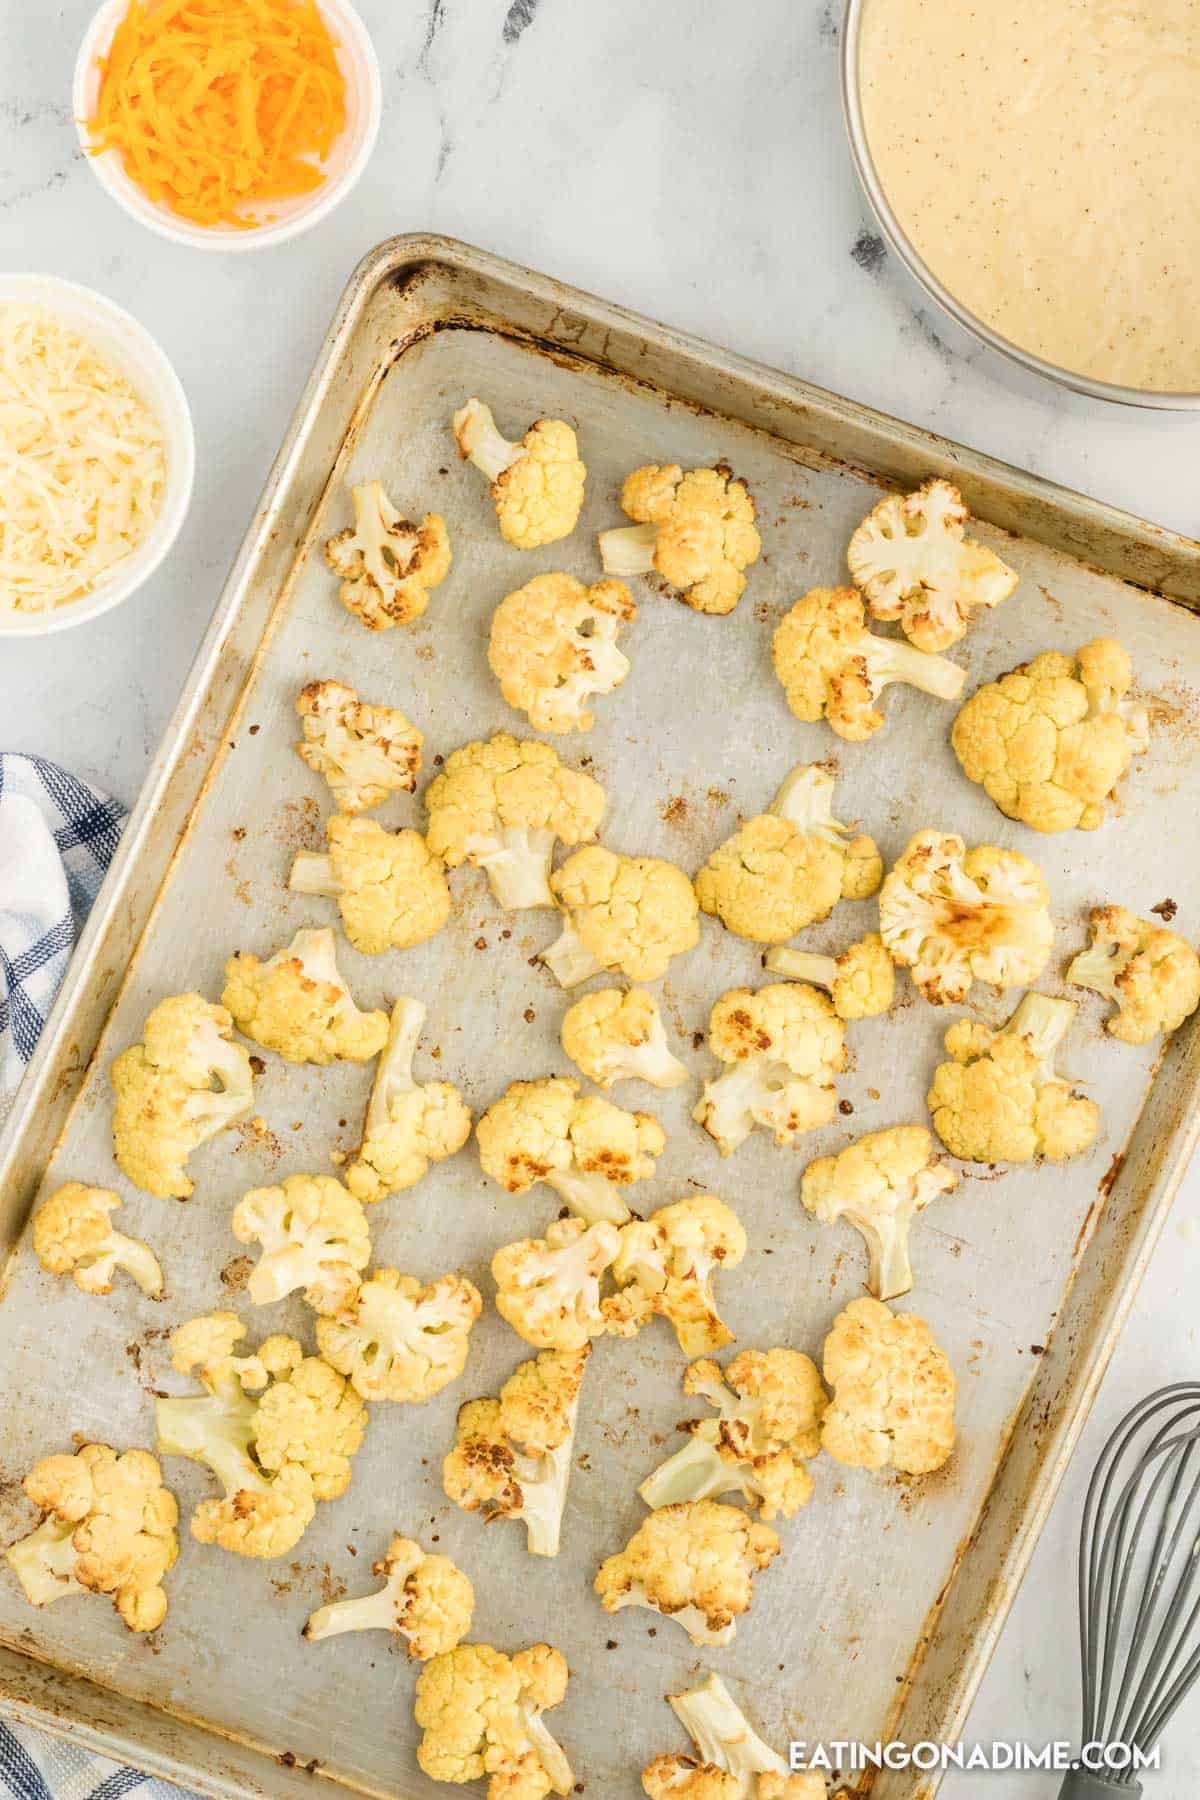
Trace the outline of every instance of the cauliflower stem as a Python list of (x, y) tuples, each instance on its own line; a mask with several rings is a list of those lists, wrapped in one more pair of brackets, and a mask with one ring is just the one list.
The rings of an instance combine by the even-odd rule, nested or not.
[(789, 1768), (783, 1757), (768, 1746), (754, 1731), (718, 1675), (711, 1673), (703, 1686), (680, 1695), (668, 1695), (669, 1704), (695, 1745), (703, 1761), (741, 1778), (764, 1772), (784, 1774)]
[(555, 831), (515, 826), (498, 826), (487, 837), (468, 837), (463, 844), (467, 860), (486, 873), (494, 898), (503, 910), (552, 907), (556, 904), (549, 885), (549, 876), (556, 835)]
[(619, 578), (648, 574), (654, 571), (659, 532), (658, 524), (651, 523), (607, 530), (599, 534), (598, 543), (603, 569), (609, 574)]

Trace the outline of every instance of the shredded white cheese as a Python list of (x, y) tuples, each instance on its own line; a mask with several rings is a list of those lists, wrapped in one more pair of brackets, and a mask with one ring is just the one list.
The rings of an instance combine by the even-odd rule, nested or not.
[(68, 603), (90, 592), (141, 544), (162, 506), (167, 475), (161, 424), (123, 377), (86, 340), (53, 314), (30, 306), (4, 304), (0, 306), (0, 611), (39, 613)]

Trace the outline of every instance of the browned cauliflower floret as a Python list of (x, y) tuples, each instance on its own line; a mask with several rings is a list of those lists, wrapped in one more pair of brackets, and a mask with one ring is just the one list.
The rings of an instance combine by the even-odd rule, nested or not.
[(380, 482), (373, 482), (353, 488), (354, 526), (328, 539), (324, 550), (329, 567), (342, 579), (338, 594), (344, 606), (373, 631), (412, 623), (427, 610), (431, 590), (444, 581), (453, 560), (445, 521), (439, 514), (425, 514), (419, 527), (404, 519), (393, 505)]
[(500, 1247), (492, 1259), (492, 1274), (497, 1286), (496, 1309), (525, 1341), (540, 1348), (576, 1351), (609, 1330), (609, 1313), (601, 1297), (602, 1276), (615, 1260), (621, 1243), (618, 1227), (605, 1220), (587, 1226), (580, 1218), (563, 1218), (550, 1224), (543, 1239), (526, 1239)]
[(881, 935), (892, 960), (910, 969), (914, 981), (929, 1002), (936, 1005), (963, 1002), (975, 979), (1002, 989), (1035, 981), (1049, 959), (1054, 937), (1047, 885), (1037, 865), (1018, 852), (983, 845), (969, 850), (959, 836), (928, 829), (916, 833), (884, 880), (879, 901)]
[(688, 1070), (670, 1050), (657, 1001), (647, 990), (606, 988), (588, 994), (568, 1008), (560, 1028), (563, 1052), (597, 1085), (608, 1090), (620, 1080), (637, 1079), (660, 1088), (672, 1088), (687, 1082)]
[(700, 1688), (666, 1698), (696, 1747), (699, 1759), (680, 1755), (658, 1756), (642, 1773), (643, 1790), (650, 1800), (825, 1800), (825, 1776), (817, 1769), (789, 1775), (787, 1761), (758, 1736), (718, 1675), (711, 1674)]
[(605, 1304), (610, 1330), (619, 1336), (636, 1331), (652, 1315), (664, 1316), (673, 1326), (685, 1356), (701, 1357), (732, 1342), (734, 1336), (717, 1312), (712, 1283), (717, 1270), (737, 1267), (747, 1250), (745, 1231), (733, 1210), (713, 1195), (697, 1194), (659, 1208), (647, 1220), (634, 1220), (622, 1227), (620, 1248), (612, 1272), (622, 1292)]
[(447, 1274), (427, 1285), (392, 1268), (374, 1268), (336, 1315), (317, 1319), (317, 1341), (321, 1354), (365, 1400), (420, 1404), (431, 1398), (461, 1376), (467, 1359), (471, 1329), (482, 1311), (482, 1297), (472, 1282), (463, 1275)]
[(601, 972), (619, 972), (634, 981), (656, 980), (666, 972), (672, 958), (694, 948), (699, 940), (698, 906), (691, 882), (675, 865), (655, 858), (620, 855), (597, 845), (575, 852), (551, 878), (551, 888), (568, 921), (558, 939), (541, 956), (562, 987), (569, 988)]
[(88, 1443), (73, 1454), (54, 1454), (39, 1461), (24, 1479), (24, 1492), (45, 1517), (33, 1532), (9, 1547), (4, 1554), (32, 1605), (43, 1607), (71, 1593), (111, 1594), (116, 1610), (130, 1631), (151, 1632), (163, 1623), (168, 1605), (162, 1581), (178, 1557), (178, 1509), (154, 1456), (138, 1448), (120, 1454), (102, 1443)]
[(455, 1445), (443, 1463), (443, 1487), (448, 1498), (467, 1512), (481, 1511), (486, 1520), (501, 1517), (524, 1521), (529, 1553), (554, 1557), (559, 1552), (562, 1518), (571, 1470), (582, 1380), (591, 1346), (586, 1342), (573, 1351), (544, 1350), (535, 1358), (520, 1364), (502, 1388), (498, 1399), (486, 1398), (469, 1401), (458, 1413)]
[(466, 862), (485, 871), (494, 896), (504, 910), (556, 905), (548, 880), (556, 838), (571, 846), (592, 841), (605, 811), (605, 791), (593, 778), (563, 765), (552, 745), (499, 732), (489, 740), (469, 743), (452, 754), (425, 794), (430, 849), (452, 869)]
[(376, 1203), (421, 1181), (432, 1162), (444, 1160), (462, 1148), (470, 1134), (472, 1116), (458, 1089), (448, 1082), (415, 1083), (412, 1072), (413, 1057), (428, 1011), (422, 1002), (402, 995), (394, 1004), (388, 1042), (378, 1062), (364, 1125), (363, 1140), (345, 1172), (345, 1184), (362, 1203)]
[(784, 982), (762, 988), (729, 990), (713, 1006), (709, 1027), (708, 1047), (728, 1068), (719, 1078), (705, 1083), (703, 1094), (692, 1114), (727, 1156), (742, 1144), (757, 1125), (773, 1132), (776, 1145), (795, 1148), (801, 1135), (830, 1122), (838, 1104), (834, 1077), (845, 1068), (846, 1057), (843, 1025), (829, 999), (812, 987)]
[(478, 1120), (476, 1132), (482, 1169), (510, 1193), (522, 1194), (537, 1182), (546, 1182), (578, 1216), (592, 1223), (603, 1220), (619, 1224), (630, 1216), (621, 1189), (654, 1173), (654, 1161), (665, 1148), (665, 1137), (656, 1119), (647, 1113), (629, 1112), (598, 1096), (579, 1096), (579, 1082), (569, 1078), (549, 1077), (530, 1082), (515, 1082)]
[(489, 1777), (488, 1800), (542, 1800), (547, 1793), (570, 1794), (576, 1780), (567, 1759), (541, 1718), (541, 1713), (560, 1704), (565, 1696), (569, 1671), (561, 1652), (541, 1642), (509, 1657), (484, 1644), (462, 1644), (427, 1663), (417, 1680), (414, 1716), (424, 1735), (416, 1756), (422, 1771), (432, 1780), (460, 1785)]
[(369, 1231), (362, 1203), (332, 1176), (292, 1175), (277, 1185), (249, 1191), (234, 1209), (230, 1229), (241, 1244), (259, 1243), (262, 1253), (247, 1280), (247, 1296), (256, 1305), (272, 1304), (301, 1289), (308, 1304), (321, 1313), (337, 1312), (358, 1287), (358, 1275), (370, 1259)]
[(1134, 754), (1147, 747), (1148, 725), (1145, 709), (1123, 703), (1132, 681), (1132, 667), (1126, 651), (1114, 639), (1100, 638), (1080, 648), (1075, 656), (1050, 651), (976, 690), (955, 718), (951, 741), (965, 775), (982, 786), (1002, 813), (1044, 833), (1094, 829), (1104, 821), (1108, 805)]
[(878, 888), (883, 864), (875, 842), (864, 834), (853, 835), (831, 815), (835, 777), (819, 764), (793, 768), (767, 813), (751, 818), (712, 854), (696, 878), (695, 887), (701, 910), (717, 916), (734, 934), (758, 943), (780, 944), (806, 927), (827, 917), (841, 899), (865, 899)]
[(683, 1385), (687, 1396), (704, 1398), (715, 1410), (713, 1416), (683, 1421), (678, 1428), (691, 1434), (688, 1444), (661, 1464), (638, 1488), (642, 1498), (651, 1508), (738, 1493), (767, 1520), (793, 1516), (811, 1497), (813, 1483), (804, 1460), (816, 1455), (820, 1446), (820, 1425), (827, 1401), (817, 1368), (807, 1356), (788, 1348), (740, 1352), (723, 1372), (710, 1358), (694, 1362), (685, 1373)]
[(246, 1037), (292, 1062), (324, 1065), (338, 1059), (367, 1062), (380, 1052), (388, 1036), (388, 1015), (383, 1011), (360, 1012), (337, 966), (333, 928), (300, 930), (289, 944), (264, 963), (252, 953), (237, 953), (226, 965), (226, 983), (221, 999)]
[(949, 1151), (963, 1160), (1026, 1162), (1039, 1155), (1058, 1162), (1086, 1150), (1097, 1136), (1101, 1112), (1096, 1102), (1072, 1091), (1070, 1082), (1056, 1077), (1054, 1057), (1078, 1010), (1073, 1002), (1032, 993), (1026, 995), (1005, 1026), (996, 1032), (978, 1020), (960, 1019), (946, 1031), (945, 1046), (952, 1060), (938, 1066), (927, 1099), (935, 1129)]
[(842, 1464), (876, 1470), (889, 1466), (908, 1474), (928, 1474), (944, 1465), (954, 1448), (955, 1376), (946, 1355), (935, 1343), (926, 1321), (915, 1314), (896, 1314), (875, 1298), (858, 1298), (839, 1314), (824, 1344), (823, 1373), (834, 1397), (824, 1417), (821, 1447)]
[(898, 622), (915, 647), (927, 653), (940, 653), (965, 635), (977, 608), (991, 608), (1010, 596), (1020, 577), (992, 551), (964, 534), (968, 512), (957, 489), (943, 479), (931, 478), (917, 492), (885, 498), (870, 512), (852, 535), (846, 556), (852, 578), (864, 592), (873, 617)]
[(55, 1275), (71, 1274), (77, 1286), (87, 1294), (109, 1294), (116, 1269), (129, 1273), (143, 1292), (153, 1298), (160, 1298), (164, 1284), (161, 1266), (148, 1245), (115, 1229), (108, 1216), (121, 1206), (117, 1193), (70, 1181), (48, 1198), (39, 1209), (33, 1220), (33, 1248), (43, 1268)]
[(453, 429), (461, 458), (471, 461), (490, 483), (501, 537), (518, 548), (531, 549), (569, 537), (577, 523), (584, 499), (586, 468), (580, 459), (575, 431), (562, 420), (542, 419), (535, 422), (518, 443), (510, 442), (499, 432), (490, 408), (473, 397), (453, 416)]
[(1173, 1033), (1200, 1005), (1200, 958), (1186, 938), (1158, 924), (1139, 918), (1118, 905), (1095, 908), (1090, 915), (1091, 944), (1071, 962), (1066, 975), (1069, 982), (1113, 999), (1119, 1010), (1106, 1021), (1107, 1032), (1129, 1044), (1143, 1044), (1161, 1033)]
[(834, 731), (848, 741), (865, 741), (886, 722), (875, 702), (890, 683), (901, 682), (943, 700), (957, 700), (965, 684), (966, 672), (954, 664), (898, 641), (875, 636), (866, 626), (862, 599), (854, 588), (816, 588), (795, 603), (773, 634), (773, 664), (792, 713), (805, 723), (826, 718)]
[(234, 1351), (246, 1330), (234, 1313), (224, 1312), (196, 1318), (178, 1329), (171, 1338), (172, 1364), (181, 1373), (193, 1373), (206, 1392), (198, 1397), (157, 1399), (158, 1454), (183, 1456), (208, 1466), (226, 1490), (224, 1499), (203, 1501), (192, 1515), (191, 1532), (199, 1540), (245, 1556), (269, 1558), (285, 1554), (298, 1542), (314, 1516), (316, 1501), (337, 1498), (350, 1484), (350, 1460), (361, 1446), (367, 1410), (342, 1378), (321, 1358), (305, 1358), (297, 1340), (282, 1336), (267, 1338), (254, 1355), (238, 1356)]
[(387, 1630), (406, 1640), (409, 1661), (425, 1661), (451, 1650), (469, 1633), (475, 1598), (470, 1580), (449, 1557), (426, 1554), (417, 1541), (394, 1536), (384, 1557), (373, 1564), (373, 1573), (384, 1578), (385, 1587), (367, 1596), (334, 1602), (317, 1609), (308, 1618), (302, 1636), (313, 1642), (344, 1633), (378, 1629)]
[(362, 703), (355, 689), (336, 680), (310, 682), (298, 696), (294, 707), (302, 721), (304, 738), (295, 748), (310, 769), (324, 777), (340, 811), (355, 815), (379, 804), (393, 791), (412, 791), (421, 763), (423, 736), (398, 709)]
[(253, 1103), (253, 1077), (248, 1052), (231, 1038), (233, 1019), (224, 1006), (213, 1006), (196, 992), (163, 999), (150, 1013), (143, 1028), (143, 1042), (129, 1047), (112, 1062), (111, 1077), (115, 1098), (112, 1126), (114, 1153), (118, 1166), (136, 1185), (160, 1197), (188, 1198), (195, 1187), (184, 1166), (191, 1152), (247, 1115)]
[(412, 947), (428, 940), (443, 928), (450, 916), (450, 896), (440, 859), (432, 853), (424, 837), (412, 828), (391, 833), (372, 820), (337, 813), (327, 820), (328, 855), (300, 851), (293, 861), (289, 884), (294, 891), (336, 898), (349, 942), (367, 955)]
[(655, 572), (690, 606), (703, 613), (726, 614), (734, 609), (746, 585), (745, 569), (757, 560), (762, 546), (755, 524), (755, 504), (745, 484), (724, 464), (685, 473), (675, 464), (646, 466), (633, 471), (623, 483), (621, 508), (638, 525), (600, 533), (598, 541), (603, 568), (608, 575), (625, 576)]
[(604, 1560), (593, 1585), (608, 1613), (640, 1605), (679, 1622), (696, 1646), (723, 1646), (734, 1640), (737, 1618), (750, 1609), (753, 1574), (766, 1568), (781, 1548), (778, 1536), (769, 1526), (751, 1521), (743, 1510), (707, 1499), (664, 1507), (650, 1514), (622, 1551)]
[(958, 1174), (933, 1158), (931, 1133), (922, 1126), (908, 1125), (864, 1135), (836, 1155), (819, 1158), (808, 1166), (802, 1178), (801, 1199), (808, 1211), (825, 1224), (844, 1218), (860, 1231), (870, 1253), (869, 1289), (878, 1299), (889, 1300), (906, 1293), (914, 1284), (907, 1245), (912, 1218), (934, 1199), (958, 1186)]
[(828, 989), (837, 1016), (847, 1022), (887, 1013), (893, 1004), (895, 985), (894, 965), (879, 933), (870, 933), (836, 957), (820, 955), (788, 948), (774, 948), (764, 957), (767, 972)]
[(609, 694), (625, 680), (631, 664), (616, 644), (622, 626), (636, 618), (637, 609), (624, 583), (604, 579), (589, 588), (568, 573), (541, 574), (505, 598), (496, 609), (491, 625), (488, 659), (507, 704), (525, 713), (535, 729), (555, 734), (590, 730), (595, 720), (586, 703), (593, 694)]

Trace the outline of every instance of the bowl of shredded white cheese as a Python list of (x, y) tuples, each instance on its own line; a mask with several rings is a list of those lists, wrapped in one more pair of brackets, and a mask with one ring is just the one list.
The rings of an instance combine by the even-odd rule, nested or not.
[(101, 294), (58, 278), (34, 273), (0, 277), (0, 638), (40, 635), (80, 624), (112, 609), (142, 586), (167, 555), (188, 509), (193, 483), (194, 441), (190, 410), (182, 387), (162, 348), (136, 320)]

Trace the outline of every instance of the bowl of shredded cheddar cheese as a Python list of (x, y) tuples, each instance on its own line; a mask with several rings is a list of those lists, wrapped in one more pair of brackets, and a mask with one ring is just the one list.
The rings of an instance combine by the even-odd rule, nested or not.
[(102, 186), (131, 216), (170, 240), (197, 248), (237, 251), (279, 244), (315, 226), (350, 192), (370, 158), (383, 114), (380, 73), (370, 36), (348, 0), (167, 0), (104, 0), (89, 26), (77, 59), (73, 99), (80, 141)]
[(164, 351), (134, 318), (92, 290), (46, 274), (0, 274), (0, 495), (0, 639), (43, 635), (86, 622), (110, 610), (142, 586), (170, 550), (188, 509), (193, 483), (194, 443), (190, 412), (184, 391)]

